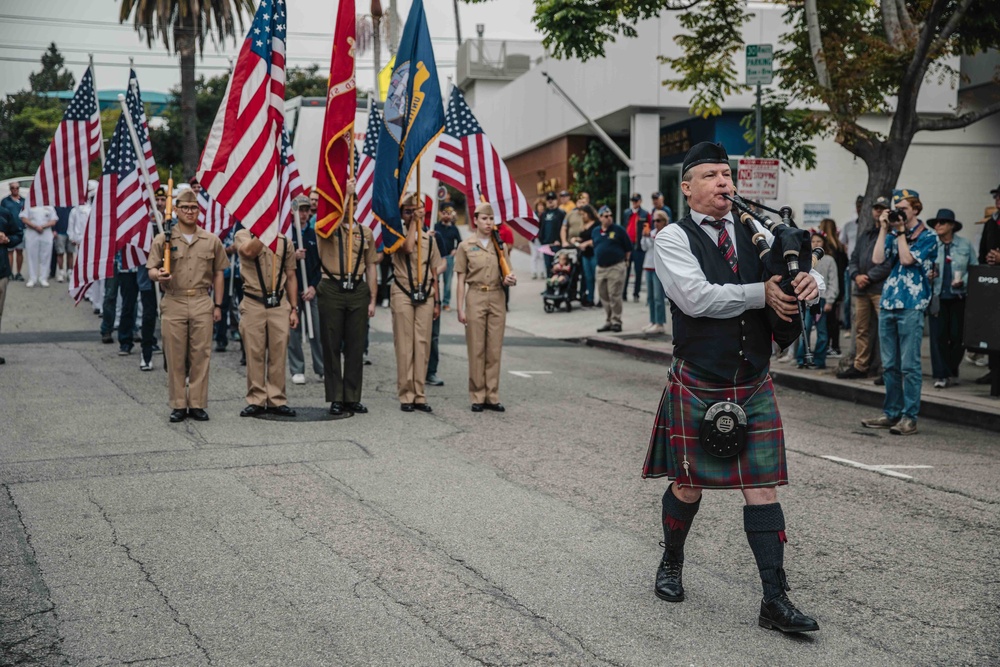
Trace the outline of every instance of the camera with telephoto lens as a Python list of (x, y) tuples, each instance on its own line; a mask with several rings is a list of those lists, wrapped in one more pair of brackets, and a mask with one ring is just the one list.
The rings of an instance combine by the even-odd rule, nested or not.
[(905, 223), (907, 219), (906, 213), (898, 208), (889, 210), (888, 215), (888, 221), (890, 224)]
[(281, 295), (278, 293), (268, 293), (265, 295), (264, 302), (265, 308), (274, 308), (280, 306), (280, 301)]

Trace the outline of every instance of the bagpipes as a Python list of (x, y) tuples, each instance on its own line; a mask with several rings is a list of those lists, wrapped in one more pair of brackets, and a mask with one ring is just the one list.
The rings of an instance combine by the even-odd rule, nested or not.
[[(766, 272), (765, 279), (781, 275), (779, 286), (785, 294), (795, 296), (792, 280), (801, 272), (810, 272), (814, 260), (819, 261), (824, 255), (822, 248), (812, 249), (810, 233), (794, 226), (791, 207), (785, 206), (776, 211), (755, 202), (746, 201), (735, 193), (731, 196), (724, 195), (740, 213), (740, 219), (753, 235), (752, 239)], [(789, 323), (781, 319), (773, 308), (767, 307), (766, 312), (768, 323), (775, 341), (782, 349), (787, 348), (801, 335), (804, 347), (804, 361), (807, 366), (815, 365), (805, 325), (807, 307), (803, 301), (797, 299), (798, 313)], [(781, 215), (781, 222), (775, 222), (769, 218), (756, 212), (752, 206)], [(757, 224), (765, 228), (774, 236), (770, 246)]]

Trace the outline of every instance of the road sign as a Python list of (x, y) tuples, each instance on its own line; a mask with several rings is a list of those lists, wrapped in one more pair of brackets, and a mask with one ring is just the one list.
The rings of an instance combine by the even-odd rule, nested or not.
[(773, 77), (773, 45), (769, 44), (746, 45), (746, 85), (768, 85), (772, 83)]
[(759, 159), (743, 158), (738, 161), (737, 180), (736, 184), (740, 195), (752, 199), (766, 199), (773, 200), (778, 198), (778, 180), (780, 168), (780, 159)]
[(830, 203), (804, 203), (803, 208), (803, 214), (802, 221), (803, 225), (818, 226), (823, 219), (831, 217), (831, 207)]

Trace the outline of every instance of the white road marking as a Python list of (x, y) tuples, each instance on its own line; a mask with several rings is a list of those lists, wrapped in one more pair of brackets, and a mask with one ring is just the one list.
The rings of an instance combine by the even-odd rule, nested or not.
[(822, 458), (838, 463), (896, 478), (903, 479), (912, 479), (912, 476), (903, 473), (895, 472), (892, 468), (907, 469), (930, 469), (934, 466), (924, 465), (891, 465), (887, 464), (877, 465), (870, 465), (834, 456), (824, 455)]
[(507, 371), (512, 375), (519, 377), (526, 378), (530, 379), (533, 375), (548, 375), (553, 373), (550, 371)]

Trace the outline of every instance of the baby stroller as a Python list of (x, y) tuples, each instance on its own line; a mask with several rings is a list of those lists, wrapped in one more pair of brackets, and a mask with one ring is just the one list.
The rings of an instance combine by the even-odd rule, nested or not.
[(557, 263), (553, 265), (553, 276), (547, 280), (546, 290), (541, 293), (543, 300), (543, 306), (546, 313), (556, 312), (564, 304), (567, 312), (572, 312), (572, 301), (579, 301), (577, 290), (580, 280), (582, 269), (577, 250), (573, 248), (563, 248), (557, 252), (557, 262), (559, 256), (566, 256), (569, 264), (569, 272), (558, 273)]

